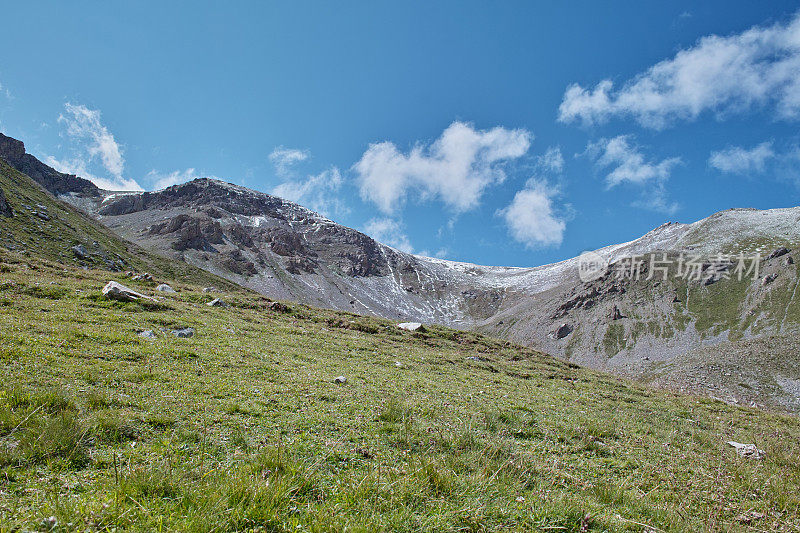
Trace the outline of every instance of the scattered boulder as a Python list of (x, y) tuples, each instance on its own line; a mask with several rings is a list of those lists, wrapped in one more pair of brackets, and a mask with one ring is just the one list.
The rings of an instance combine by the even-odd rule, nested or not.
[(333, 382), (337, 384), (346, 384), (347, 382), (347, 378), (344, 376), (338, 376), (334, 378)]
[(166, 284), (161, 284), (156, 287), (156, 291), (170, 293), (174, 293), (176, 292), (170, 285)]
[(785, 263), (787, 266), (792, 265), (794, 264), (794, 260), (792, 256), (788, 256), (785, 261)]
[(754, 444), (746, 444), (740, 443), (733, 441), (728, 441), (727, 444), (728, 444), (736, 449), (736, 451), (740, 456), (753, 459), (762, 459), (766, 456), (766, 452), (757, 448)]
[(791, 251), (785, 247), (779, 247), (768, 255), (766, 259), (768, 260), (783, 256), (787, 254)]
[(271, 302), (268, 306), (269, 309), (276, 312), (281, 313), (288, 313), (290, 310), (289, 306), (280, 302)]
[(155, 339), (157, 338), (155, 334), (152, 330), (145, 330), (138, 333), (139, 336), (148, 339)]
[(173, 335), (179, 338), (189, 338), (194, 336), (195, 332), (194, 328), (189, 327), (173, 330), (172, 333)]
[(89, 258), (90, 252), (81, 244), (71, 247), (72, 253), (79, 259), (84, 260)]
[(214, 307), (227, 307), (227, 303), (222, 300), (218, 298), (216, 298), (206, 304), (207, 306)]
[(216, 288), (212, 287), (205, 287), (201, 290), (205, 293), (212, 292), (218, 292)]
[(623, 318), (625, 318), (618, 307), (614, 305), (610, 308), (609, 317), (613, 320), (619, 320)]
[(771, 283), (777, 279), (777, 273), (773, 273), (766, 276), (762, 279), (762, 286), (765, 286)]
[(408, 322), (404, 323), (399, 323), (397, 326), (398, 328), (410, 331), (424, 332), (425, 330), (424, 326), (420, 323), (416, 322)]
[(103, 295), (110, 299), (122, 301), (153, 300), (153, 298), (151, 298), (135, 291), (123, 285), (110, 280), (102, 290)]
[(553, 336), (557, 339), (561, 339), (569, 335), (574, 329), (567, 323), (563, 323), (554, 331)]
[(142, 273), (144, 274), (139, 274), (132, 276), (131, 280), (138, 281), (153, 281), (153, 277), (151, 274), (147, 273)]
[(51, 217), (45, 212), (41, 211), (37, 211), (33, 214), (42, 220), (45, 221), (50, 221)]
[(403, 363), (399, 361), (395, 361), (394, 366), (398, 368), (402, 368), (404, 367)]

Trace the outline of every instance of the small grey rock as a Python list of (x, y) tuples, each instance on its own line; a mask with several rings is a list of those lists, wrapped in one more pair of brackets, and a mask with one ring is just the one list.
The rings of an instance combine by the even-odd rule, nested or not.
[(154, 300), (123, 285), (110, 280), (102, 290), (103, 295), (110, 299), (113, 299), (123, 301), (134, 301), (142, 299), (145, 300)]
[(71, 247), (71, 250), (76, 257), (80, 259), (84, 259), (88, 258), (90, 254), (86, 248), (81, 244)]
[(413, 331), (424, 332), (425, 330), (424, 326), (420, 323), (416, 322), (407, 322), (405, 323), (401, 323), (397, 325), (398, 328), (403, 329), (409, 331)]
[(207, 306), (214, 307), (227, 307), (227, 304), (222, 300), (218, 298), (216, 298), (206, 304)]
[(138, 333), (139, 336), (148, 339), (155, 339), (157, 338), (155, 334), (152, 330), (145, 330)]
[(553, 336), (557, 339), (561, 339), (569, 335), (573, 330), (571, 326), (565, 323), (563, 323), (554, 331)]
[(188, 338), (194, 336), (195, 332), (194, 328), (189, 327), (187, 328), (177, 329), (172, 331), (173, 335), (179, 338)]
[(166, 284), (161, 284), (156, 287), (157, 291), (169, 293), (174, 293), (176, 292), (170, 285)]
[(336, 376), (338, 377), (334, 378), (333, 382), (337, 384), (346, 384), (347, 382), (347, 378), (344, 376)]

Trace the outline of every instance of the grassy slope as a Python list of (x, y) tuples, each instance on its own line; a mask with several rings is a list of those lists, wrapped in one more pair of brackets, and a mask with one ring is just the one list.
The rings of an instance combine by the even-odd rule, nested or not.
[[(212, 297), (190, 283), (173, 282), (179, 293), (151, 306), (107, 302), (98, 291), (110, 276), (153, 295), (154, 283), (138, 283), (101, 271), (84, 271), (4, 252), (0, 259), (0, 373), (3, 377), (0, 395), (0, 530), (57, 524), (57, 528), (205, 531), (259, 529), (271, 531), (392, 530), (555, 530), (642, 531), (644, 523), (664, 530), (743, 529), (752, 512), (765, 514), (751, 523), (760, 530), (800, 528), (800, 471), (795, 460), (800, 450), (800, 422), (796, 419), (647, 389), (478, 335), (436, 328), (423, 335), (402, 332), (386, 322), (296, 306), (287, 313), (271, 311), (265, 298), (242, 291), (223, 294), (229, 308), (212, 308), (203, 304)], [(724, 441), (754, 442), (769, 453), (763, 462), (739, 458)], [(195, 327), (196, 336), (181, 340), (163, 331), (182, 326)], [(159, 338), (150, 341), (135, 334), (142, 329), (154, 329)], [(344, 386), (332, 383), (339, 374), (349, 378)]]
[[(122, 240), (111, 231), (71, 206), (55, 199), (30, 178), (14, 169), (0, 158), (0, 185), (15, 213), (13, 218), (0, 217), (0, 246), (13, 249), (27, 255), (76, 265), (80, 263), (71, 250), (71, 246), (82, 245), (94, 256), (83, 263), (87, 266), (103, 266), (103, 262), (96, 252), (103, 250), (110, 259), (122, 259), (125, 263), (121, 269), (152, 273), (163, 277), (219, 287), (232, 288), (233, 284), (193, 266), (159, 257), (132, 243)], [(51, 220), (44, 220), (35, 214), (41, 211), (40, 204)]]
[[(643, 523), (666, 530), (748, 529), (748, 519), (756, 529), (800, 529), (798, 455), (800, 424), (796, 419), (655, 391), (562, 363), (527, 350), (482, 336), (435, 328), (424, 334), (406, 333), (382, 321), (295, 306), (287, 314), (269, 310), (268, 301), (198, 270), (148, 255), (51, 197), (0, 161), (0, 184), (18, 216), (0, 220), (0, 244), (18, 249), (0, 256), (0, 529), (193, 530), (459, 530), (643, 530)], [(122, 256), (132, 270), (154, 272), (157, 282), (132, 282), (120, 274), (77, 268), (68, 247), (96, 242), (106, 251)], [(168, 281), (181, 292), (152, 305), (111, 303), (101, 297), (100, 288), (110, 278), (151, 294), (158, 281)], [(769, 453), (764, 462), (740, 459), (724, 441), (754, 442)], [(200, 291), (203, 285), (225, 286), (228, 309), (204, 306), (214, 296)], [(186, 325), (196, 328), (196, 337), (178, 340), (168, 330)], [(52, 220), (42, 221), (21, 205), (44, 204)], [(153, 329), (158, 339), (146, 340), (135, 333)], [(343, 386), (331, 382), (338, 374), (349, 378)]]

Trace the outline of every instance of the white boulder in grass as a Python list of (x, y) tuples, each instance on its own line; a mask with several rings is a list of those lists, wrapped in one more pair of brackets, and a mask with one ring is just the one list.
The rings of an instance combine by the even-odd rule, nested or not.
[(174, 293), (176, 292), (170, 285), (166, 284), (161, 284), (156, 287), (156, 291), (170, 293)]
[(109, 281), (102, 290), (103, 295), (110, 299), (123, 301), (152, 300), (154, 299), (135, 291), (115, 281)]
[(420, 332), (425, 331), (423, 324), (416, 322), (407, 322), (403, 323), (399, 323), (397, 326), (402, 329), (410, 331), (418, 331)]

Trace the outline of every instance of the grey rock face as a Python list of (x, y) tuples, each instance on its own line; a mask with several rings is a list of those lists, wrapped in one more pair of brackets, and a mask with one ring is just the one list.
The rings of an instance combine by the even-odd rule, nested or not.
[(59, 172), (41, 162), (31, 155), (26, 153), (24, 143), (0, 133), (0, 157), (17, 170), (27, 175), (37, 182), (54, 195), (77, 193), (82, 195), (98, 197), (101, 193), (99, 188), (89, 181), (76, 176)]

